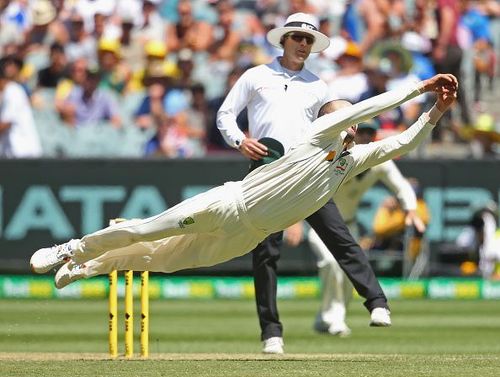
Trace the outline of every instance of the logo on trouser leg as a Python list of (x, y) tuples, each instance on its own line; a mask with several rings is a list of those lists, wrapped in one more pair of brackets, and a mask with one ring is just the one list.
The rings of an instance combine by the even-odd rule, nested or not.
[(194, 223), (195, 222), (193, 218), (192, 217), (188, 217), (183, 220), (180, 220), (179, 223), (178, 222), (180, 228), (184, 228), (186, 225), (190, 225)]

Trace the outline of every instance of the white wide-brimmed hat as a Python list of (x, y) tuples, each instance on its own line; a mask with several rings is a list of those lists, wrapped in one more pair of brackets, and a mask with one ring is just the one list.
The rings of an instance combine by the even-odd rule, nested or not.
[(281, 38), (286, 34), (294, 31), (306, 33), (312, 35), (315, 39), (310, 51), (314, 53), (320, 52), (327, 48), (330, 43), (330, 39), (322, 33), (318, 31), (318, 26), (319, 24), (317, 18), (312, 15), (303, 13), (294, 13), (288, 17), (285, 23), (282, 27), (278, 27), (271, 30), (267, 33), (267, 41), (274, 46), (282, 49), (283, 47), (280, 43)]

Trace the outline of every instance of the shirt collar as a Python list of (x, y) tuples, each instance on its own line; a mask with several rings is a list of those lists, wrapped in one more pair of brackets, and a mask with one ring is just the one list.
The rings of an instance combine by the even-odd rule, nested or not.
[[(286, 75), (286, 73), (278, 60), (282, 57), (276, 57), (269, 65), (272, 70), (273, 70), (273, 74), (280, 75)], [(295, 75), (303, 80), (307, 80), (308, 74), (308, 72), (304, 65), (302, 69)]]

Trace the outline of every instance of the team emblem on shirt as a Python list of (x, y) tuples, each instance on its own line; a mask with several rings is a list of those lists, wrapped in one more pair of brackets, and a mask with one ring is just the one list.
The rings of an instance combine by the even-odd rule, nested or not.
[(339, 175), (344, 175), (347, 167), (347, 162), (345, 158), (340, 158), (337, 162), (336, 166), (334, 168), (334, 174), (338, 176)]
[(188, 217), (183, 220), (179, 220), (178, 224), (180, 228), (184, 228), (187, 225), (193, 224), (195, 222), (193, 218), (192, 217)]
[(336, 151), (334, 150), (330, 150), (325, 158), (325, 160), (330, 162), (334, 160), (336, 155)]

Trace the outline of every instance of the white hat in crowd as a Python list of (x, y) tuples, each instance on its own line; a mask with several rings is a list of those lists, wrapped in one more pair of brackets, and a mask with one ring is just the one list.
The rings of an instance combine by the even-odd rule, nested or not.
[(401, 45), (406, 49), (413, 52), (428, 53), (431, 49), (431, 42), (417, 33), (412, 31), (410, 32), (405, 32), (402, 36), (401, 41)]
[(278, 48), (284, 48), (280, 43), (282, 37), (286, 34), (295, 31), (309, 34), (313, 36), (315, 40), (310, 51), (314, 53), (320, 52), (327, 48), (330, 43), (330, 39), (322, 33), (318, 31), (318, 26), (319, 24), (317, 18), (312, 15), (303, 13), (294, 13), (288, 17), (285, 23), (282, 27), (278, 27), (271, 30), (267, 33), (267, 39), (269, 43)]
[(48, 24), (54, 20), (57, 16), (56, 9), (52, 3), (48, 0), (38, 0), (33, 3), (31, 10), (32, 21), (34, 25), (44, 25)]

